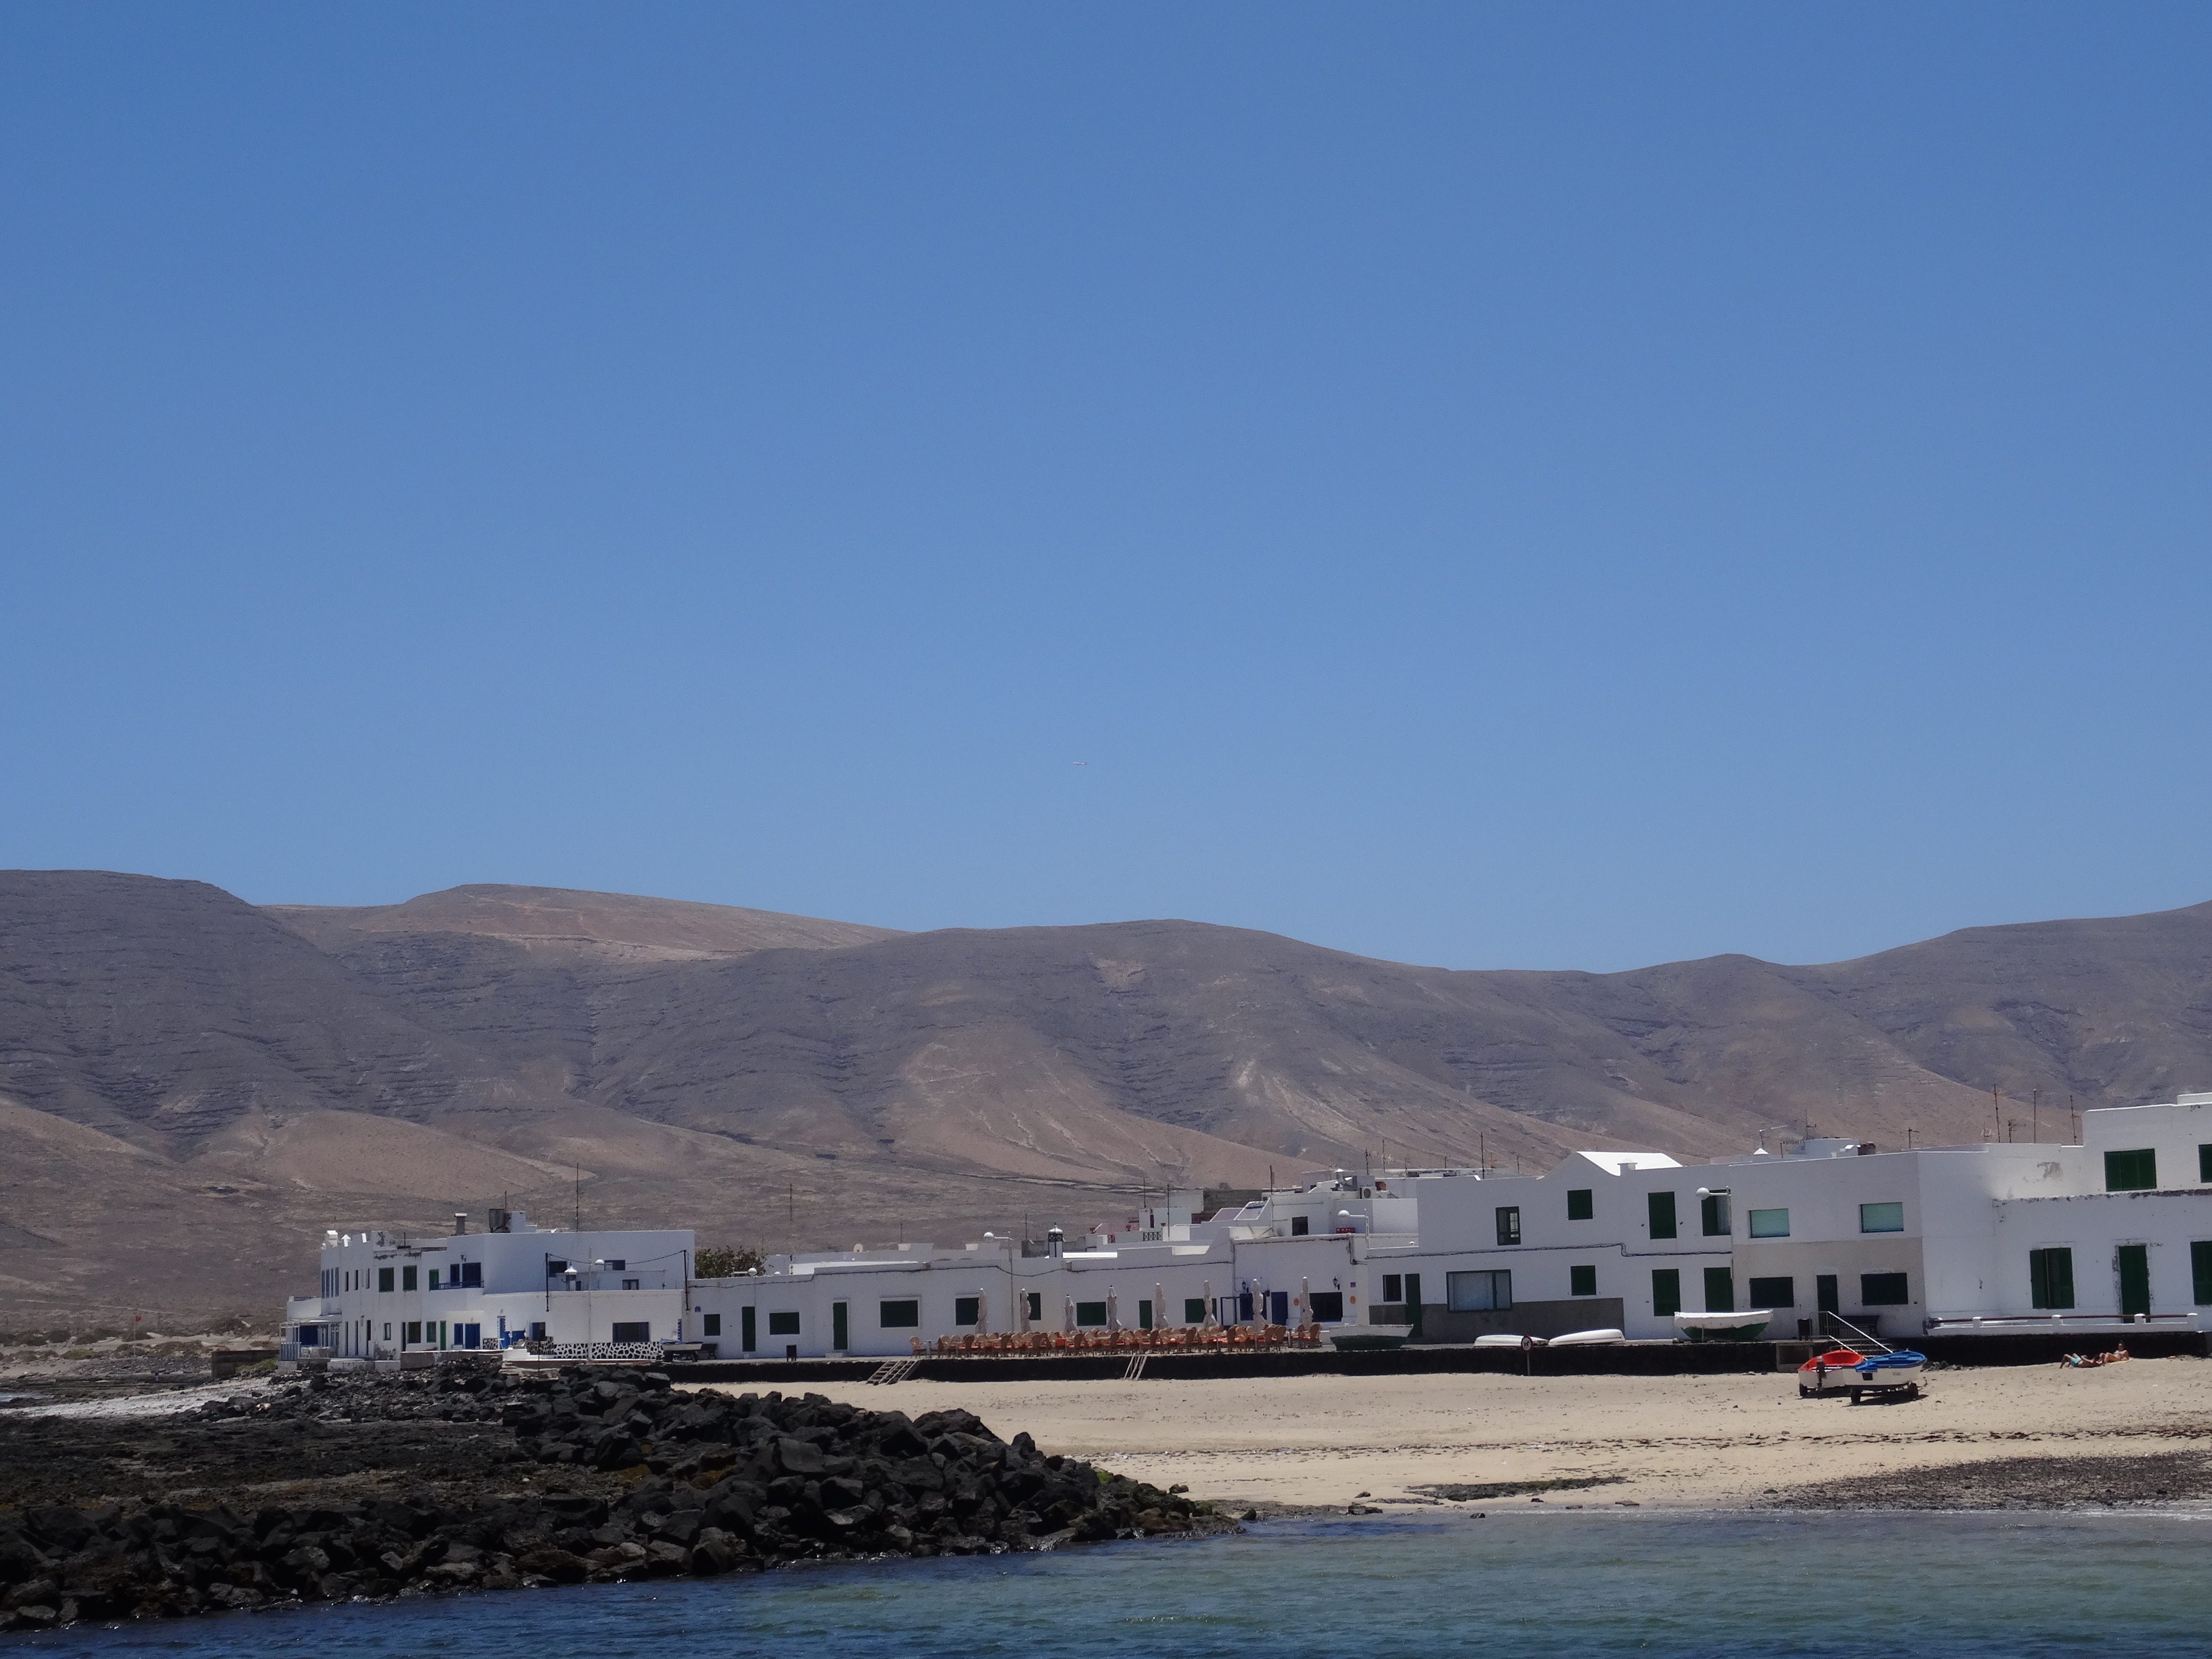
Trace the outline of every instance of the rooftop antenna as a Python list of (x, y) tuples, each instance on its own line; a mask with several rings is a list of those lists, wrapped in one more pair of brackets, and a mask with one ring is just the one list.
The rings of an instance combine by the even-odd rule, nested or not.
[(2040, 1088), (2033, 1091), (2031, 1121), (2032, 1139), (2039, 1143), (2039, 1110)]

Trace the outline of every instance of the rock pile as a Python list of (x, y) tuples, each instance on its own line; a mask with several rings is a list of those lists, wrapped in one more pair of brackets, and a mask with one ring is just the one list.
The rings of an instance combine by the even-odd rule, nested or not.
[(439, 1500), (428, 1495), (294, 1506), (35, 1506), (0, 1518), (0, 1630), (447, 1589), (725, 1573), (810, 1559), (992, 1552), (1230, 1527), (1207, 1507), (1070, 1459), (1041, 1455), (1026, 1433), (1003, 1443), (969, 1412), (874, 1413), (810, 1395), (692, 1394), (673, 1390), (665, 1374), (599, 1370), (540, 1378), (368, 1376), (295, 1387), (254, 1403), (223, 1402), (205, 1409), (209, 1418), (433, 1418), (503, 1425), (532, 1479), (588, 1489)]

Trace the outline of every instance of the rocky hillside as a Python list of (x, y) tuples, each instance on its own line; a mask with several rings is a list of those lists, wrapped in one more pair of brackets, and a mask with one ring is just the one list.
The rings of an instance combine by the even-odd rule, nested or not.
[(1178, 921), (914, 934), (716, 906), (539, 889), (468, 887), (374, 909), (256, 908), (206, 884), (93, 872), (0, 873), (0, 1320), (49, 1324), (57, 1310), (200, 1315), (270, 1300), (311, 1270), (307, 1241), (326, 1224), (415, 1223), (499, 1201), (562, 1218), (691, 1223), (708, 1237), (804, 1246), (1087, 1222), (1117, 1203), (1104, 1189), (1259, 1180), (1385, 1156), (1541, 1166), (1571, 1146), (1652, 1146), (1694, 1159), (1818, 1130), (1922, 1142), (2065, 1133), (2067, 1106), (2131, 1103), (2212, 1085), (2212, 906), (2132, 918), (1974, 929), (1846, 963), (1790, 968), (1734, 956), (1618, 974), (1456, 972), (1363, 959), (1279, 937)]

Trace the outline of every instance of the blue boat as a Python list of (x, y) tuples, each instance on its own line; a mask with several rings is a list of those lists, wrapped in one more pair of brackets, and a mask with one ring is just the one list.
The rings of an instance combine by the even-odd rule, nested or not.
[(1861, 1388), (1882, 1390), (1917, 1389), (1927, 1363), (1926, 1356), (1916, 1351), (1902, 1350), (1863, 1357), (1852, 1369), (1862, 1380)]

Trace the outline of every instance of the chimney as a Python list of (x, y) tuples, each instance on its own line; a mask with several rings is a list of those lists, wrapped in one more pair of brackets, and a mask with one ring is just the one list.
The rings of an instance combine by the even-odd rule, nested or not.
[(467, 1228), (467, 1218), (465, 1212), (453, 1213), (454, 1224), (453, 1231), (455, 1235), (465, 1235)]

